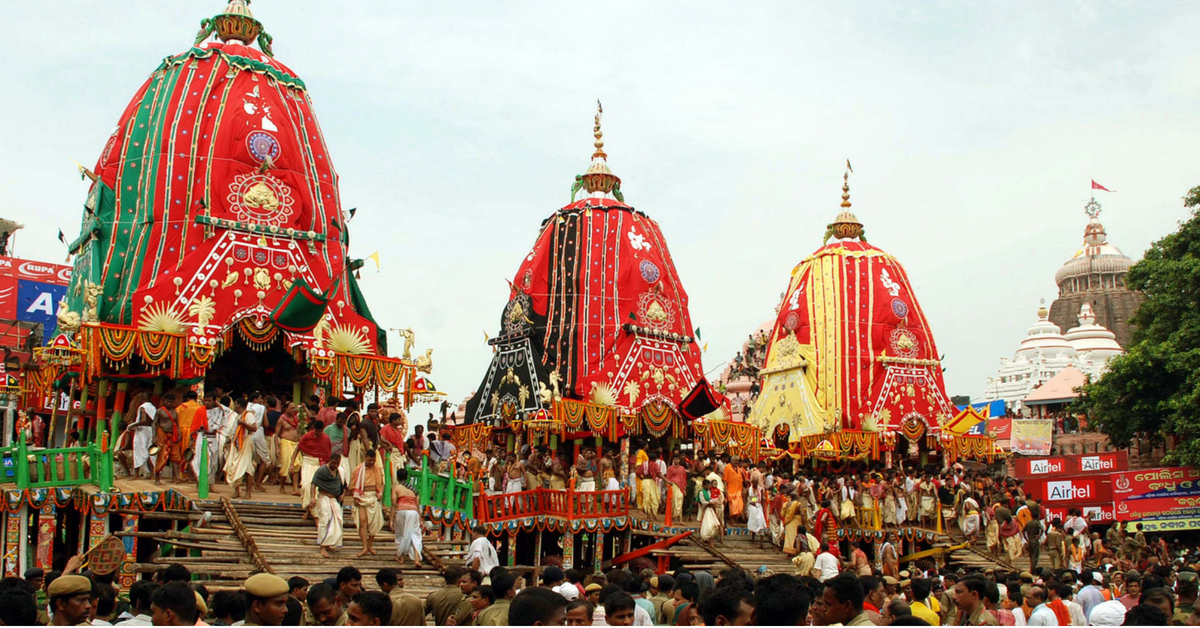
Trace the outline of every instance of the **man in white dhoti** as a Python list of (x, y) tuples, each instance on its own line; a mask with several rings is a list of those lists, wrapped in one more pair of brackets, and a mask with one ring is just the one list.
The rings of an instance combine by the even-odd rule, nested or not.
[(402, 467), (396, 470), (396, 480), (393, 485), (393, 504), (392, 523), (396, 547), (396, 561), (403, 566), (405, 557), (411, 558), (416, 569), (422, 568), (421, 560), (422, 550), (422, 530), (418, 498), (414, 491), (407, 485), (408, 476), (407, 469)]
[(327, 463), (332, 453), (331, 439), (323, 432), (321, 422), (313, 420), (309, 422), (307, 431), (300, 438), (290, 460), (284, 462), (290, 468), (296, 466), (296, 458), (300, 459), (300, 478), (301, 506), (307, 510), (312, 499), (311, 489), (313, 476), (320, 467)]
[(486, 576), (491, 570), (499, 565), (499, 558), (494, 546), (487, 538), (487, 529), (482, 525), (477, 525), (471, 530), (472, 536), (472, 541), (464, 558), (464, 563), (468, 569), (473, 569)]
[(343, 537), (343, 512), (341, 500), (345, 487), (340, 471), (341, 455), (333, 452), (328, 464), (321, 467), (313, 474), (310, 507), (317, 522), (317, 541), (322, 557), (330, 558), (329, 550), (342, 547)]
[(215, 491), (216, 478), (219, 468), (219, 447), (218, 438), (222, 425), (223, 414), (214, 397), (205, 397), (204, 402), (204, 413), (197, 411), (193, 416), (191, 428), (193, 432), (193, 457), (191, 461), (191, 466), (196, 478), (200, 478), (200, 471), (202, 444), (208, 453), (207, 457), (209, 481), (209, 487)]
[(262, 402), (262, 393), (255, 392), (250, 395), (246, 410), (254, 414), (256, 424), (259, 428), (254, 433), (252, 441), (255, 462), (257, 467), (254, 474), (254, 483), (259, 490), (263, 490), (262, 483), (266, 473), (272, 464), (270, 445), (266, 436), (265, 423), (266, 406)]
[(245, 498), (250, 499), (254, 479), (248, 474), (253, 467), (254, 455), (252, 440), (253, 434), (260, 431), (253, 412), (247, 410), (245, 399), (240, 399), (234, 403), (234, 410), (237, 415), (234, 434), (230, 440), (229, 449), (225, 465), (226, 481), (234, 490), (234, 499), (238, 498), (240, 490), (244, 484), (245, 492)]
[(143, 392), (135, 395), (130, 404), (134, 414), (131, 420), (127, 421), (128, 425), (127, 430), (132, 439), (132, 468), (128, 469), (129, 465), (125, 458), (121, 459), (132, 477), (139, 477), (144, 470), (148, 476), (151, 472), (149, 448), (153, 445), (153, 419), (157, 412), (157, 408), (149, 402), (147, 394)]
[(380, 497), (384, 489), (385, 478), (381, 466), (377, 462), (375, 449), (365, 451), (364, 460), (355, 470), (350, 481), (355, 508), (355, 523), (363, 548), (356, 557), (360, 558), (368, 554), (375, 555), (372, 545), (375, 537), (383, 526), (383, 512)]

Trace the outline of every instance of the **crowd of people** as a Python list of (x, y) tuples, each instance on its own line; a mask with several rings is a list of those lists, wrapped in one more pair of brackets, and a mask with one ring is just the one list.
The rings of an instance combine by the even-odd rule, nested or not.
[(477, 553), (475, 545), (488, 544), (483, 528), (478, 528), (465, 567), (444, 570), (444, 584), (421, 599), (407, 590), (401, 569), (380, 569), (369, 584), (355, 566), (346, 566), (319, 582), (259, 572), (244, 581), (240, 589), (211, 591), (179, 563), (168, 566), (119, 592), (113, 576), (78, 571), (81, 560), (73, 556), (63, 573), (29, 569), (24, 576), (0, 579), (0, 621), (5, 625), (54, 625), (131, 626), (382, 625), (497, 626), (510, 625), (641, 626), (657, 625), (1034, 626), (1200, 625), (1195, 606), (1200, 579), (1196, 566), (1182, 562), (1108, 573), (1045, 568), (1019, 573), (999, 572), (991, 568), (975, 572), (912, 568), (893, 576), (847, 567), (824, 577), (727, 568), (718, 572), (679, 570), (659, 575), (652, 569), (613, 569), (601, 574), (551, 566), (534, 573), (496, 566), (494, 552)]

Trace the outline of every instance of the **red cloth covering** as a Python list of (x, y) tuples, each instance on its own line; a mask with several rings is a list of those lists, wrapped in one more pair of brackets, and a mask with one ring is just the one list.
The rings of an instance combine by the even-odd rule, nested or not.
[(332, 443), (330, 438), (321, 431), (314, 432), (308, 431), (300, 437), (297, 446), (298, 450), (304, 455), (316, 457), (321, 465), (325, 465), (329, 460), (332, 453)]
[(1052, 601), (1048, 602), (1048, 606), (1055, 614), (1058, 621), (1058, 625), (1063, 626), (1072, 626), (1069, 611), (1060, 598)]
[(402, 453), (405, 449), (404, 444), (404, 434), (399, 430), (388, 424), (383, 427), (380, 431), (380, 435), (381, 439), (391, 444), (397, 451)]

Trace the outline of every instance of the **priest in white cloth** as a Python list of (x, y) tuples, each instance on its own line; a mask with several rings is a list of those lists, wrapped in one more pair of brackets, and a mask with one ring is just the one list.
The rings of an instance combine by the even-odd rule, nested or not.
[(405, 557), (412, 558), (414, 568), (422, 569), (421, 558), (423, 549), (422, 542), (422, 529), (418, 497), (412, 489), (407, 485), (408, 475), (407, 469), (401, 467), (396, 470), (396, 480), (393, 485), (393, 506), (392, 523), (396, 546), (396, 561), (403, 566)]
[(317, 541), (322, 557), (330, 558), (329, 550), (342, 547), (343, 538), (343, 512), (341, 499), (346, 487), (340, 472), (341, 456), (338, 452), (330, 455), (329, 463), (321, 467), (314, 473), (312, 480), (310, 508), (317, 523)]
[(149, 450), (153, 443), (153, 421), (158, 409), (149, 401), (146, 393), (142, 392), (134, 396), (129, 406), (133, 408), (134, 416), (127, 423), (126, 431), (132, 440), (131, 446), (132, 454), (132, 469), (129, 468), (128, 458), (120, 458), (132, 477), (139, 477), (144, 470), (147, 476), (151, 473), (150, 462), (151, 458)]
[(230, 440), (229, 449), (225, 465), (226, 481), (234, 490), (233, 498), (238, 498), (240, 489), (244, 483), (246, 499), (250, 499), (253, 485), (253, 477), (249, 475), (254, 466), (254, 446), (252, 442), (253, 436), (260, 429), (255, 413), (247, 409), (245, 399), (239, 399), (233, 404), (236, 415), (235, 427), (233, 436)]
[(364, 461), (357, 466), (351, 478), (352, 495), (355, 507), (355, 523), (363, 548), (357, 555), (358, 558), (371, 554), (376, 554), (372, 547), (375, 536), (381, 531), (384, 522), (382, 505), (380, 497), (384, 490), (385, 479), (382, 467), (377, 461), (375, 450), (369, 449), (364, 454)]
[(220, 468), (219, 464), (220, 450), (218, 438), (223, 426), (224, 412), (217, 403), (215, 398), (210, 396), (204, 399), (205, 413), (196, 412), (193, 416), (191, 428), (194, 454), (190, 464), (196, 477), (200, 478), (201, 446), (203, 443), (208, 451), (207, 457), (209, 481), (209, 487), (215, 489), (217, 473)]

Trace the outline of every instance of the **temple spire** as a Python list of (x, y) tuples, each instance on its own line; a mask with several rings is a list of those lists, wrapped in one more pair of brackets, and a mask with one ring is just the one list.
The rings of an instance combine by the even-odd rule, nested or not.
[(597, 99), (597, 111), (594, 117), (593, 135), (595, 139), (594, 144), (594, 152), (589, 166), (585, 173), (576, 177), (576, 182), (572, 192), (572, 202), (576, 193), (581, 187), (593, 198), (600, 198), (611, 193), (616, 200), (623, 203), (624, 199), (620, 189), (620, 178), (613, 174), (607, 163), (607, 156), (604, 150), (603, 133), (601, 129), (601, 122), (603, 111), (601, 103)]
[(865, 243), (865, 230), (854, 214), (850, 211), (851, 207), (848, 180), (849, 174), (853, 172), (850, 162), (847, 160), (843, 180), (841, 209), (834, 222), (828, 224), (824, 239), (826, 243), (832, 238), (845, 239), (857, 239)]
[(273, 56), (272, 45), (272, 37), (265, 31), (263, 26), (253, 15), (249, 6), (251, 0), (230, 0), (223, 12), (210, 19), (203, 20), (194, 45), (198, 46), (214, 33), (221, 42), (238, 41), (246, 45), (250, 45), (257, 42), (262, 52), (269, 56)]
[(594, 146), (595, 150), (592, 156), (594, 160), (599, 159), (606, 160), (606, 154), (603, 149), (604, 143), (602, 138), (603, 134), (601, 128), (601, 120), (603, 113), (601, 101), (597, 100), (597, 112), (594, 118), (594, 129), (593, 134), (595, 138)]
[(851, 207), (848, 182), (848, 176), (852, 171), (851, 164), (847, 158), (846, 166), (846, 170), (844, 173), (844, 181), (841, 207), (847, 209)]

